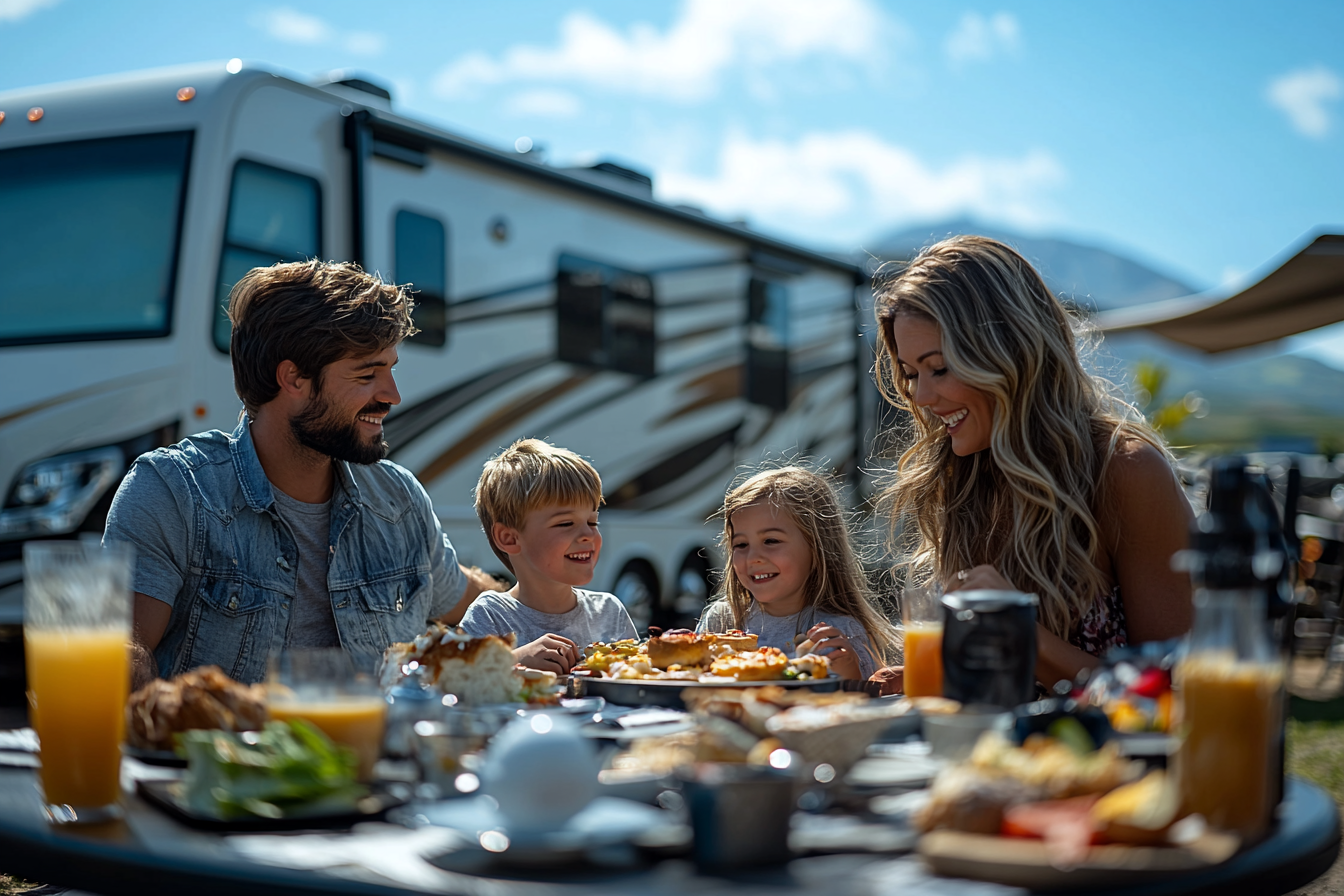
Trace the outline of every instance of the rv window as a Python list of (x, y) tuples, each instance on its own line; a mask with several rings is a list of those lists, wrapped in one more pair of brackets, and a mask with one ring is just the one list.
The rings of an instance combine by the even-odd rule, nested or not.
[(746, 397), (751, 402), (776, 410), (787, 409), (790, 396), (788, 338), (788, 292), (782, 284), (762, 279), (753, 279), (749, 282), (748, 297)]
[(445, 346), (447, 333), (446, 306), (446, 239), (444, 224), (437, 219), (401, 209), (396, 213), (394, 226), (395, 278), (398, 283), (410, 283), (415, 293), (413, 319), (420, 332), (411, 337), (409, 341), (434, 346)]
[(652, 282), (648, 276), (568, 255), (560, 255), (557, 279), (557, 353), (562, 361), (645, 376), (653, 376), (655, 372), (655, 305)]
[(213, 335), (215, 347), (228, 353), (231, 329), (226, 312), (229, 294), (234, 284), (252, 268), (320, 256), (320, 188), (316, 179), (242, 159), (234, 167), (225, 239), (220, 266)]
[(166, 336), (170, 332), (178, 245), (192, 133), (180, 132), (29, 146), (0, 151), (0, 289), (0, 345), (52, 343)]

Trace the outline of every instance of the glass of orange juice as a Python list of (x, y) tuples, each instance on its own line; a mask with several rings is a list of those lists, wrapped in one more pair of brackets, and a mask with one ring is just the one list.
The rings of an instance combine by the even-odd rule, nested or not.
[(903, 592), (901, 602), (904, 633), (904, 692), (909, 697), (943, 696), (943, 675), (942, 652), (943, 624), (939, 588), (934, 584), (922, 585), (907, 585)]
[(333, 741), (351, 748), (357, 757), (359, 780), (370, 781), (382, 747), (387, 703), (376, 681), (369, 675), (359, 672), (349, 656), (341, 648), (289, 650), (282, 654), (273, 668), (268, 685), (267, 711), (269, 719), (284, 721), (297, 718), (306, 720), (321, 730)]
[(131, 615), (130, 584), (134, 549), (119, 543), (104, 548), (95, 542), (55, 541), (26, 543), (24, 547), (25, 607), (24, 632), (30, 716), (40, 742), (40, 780), (47, 817), (54, 823), (99, 823), (119, 816), (121, 748), (130, 676)]

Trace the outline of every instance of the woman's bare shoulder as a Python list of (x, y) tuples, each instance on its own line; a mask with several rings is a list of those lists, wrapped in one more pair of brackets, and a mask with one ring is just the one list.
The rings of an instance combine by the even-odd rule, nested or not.
[(1104, 489), (1112, 506), (1122, 512), (1126, 510), (1150, 510), (1156, 505), (1181, 504), (1188, 513), (1188, 506), (1174, 468), (1167, 454), (1146, 440), (1130, 436), (1121, 438), (1117, 444), (1104, 474)]

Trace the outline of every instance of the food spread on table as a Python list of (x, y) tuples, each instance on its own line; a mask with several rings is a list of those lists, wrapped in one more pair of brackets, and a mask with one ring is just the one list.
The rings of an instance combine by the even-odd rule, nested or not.
[(224, 820), (249, 817), (276, 818), (353, 811), (368, 790), (356, 782), (357, 760), (352, 750), (335, 744), (314, 726), (301, 720), (268, 723), (261, 731), (239, 734), (223, 731), (191, 730), (180, 738), (189, 764), (176, 794), (183, 807), (201, 816)]
[(585, 648), (585, 661), (576, 668), (577, 673), (618, 680), (703, 682), (819, 680), (829, 677), (829, 663), (824, 657), (806, 651), (792, 658), (777, 648), (759, 647), (757, 635), (735, 630), (723, 633), (696, 633), (683, 629), (663, 632), (641, 642), (630, 639), (609, 643), (594, 643)]
[(245, 731), (259, 729), (266, 719), (265, 688), (260, 685), (247, 686), (231, 679), (217, 666), (204, 666), (166, 680), (156, 679), (132, 694), (128, 700), (126, 738), (131, 746), (145, 750), (170, 751), (174, 749), (176, 734), (196, 729), (218, 729), (226, 731)]
[(513, 635), (503, 638), (492, 635), (478, 638), (468, 635), (459, 628), (433, 622), (425, 633), (416, 637), (412, 642), (394, 643), (385, 652), (379, 678), (385, 690), (400, 684), (410, 670), (420, 668), (426, 682), (446, 694), (453, 694), (463, 706), (479, 706), (513, 703), (554, 704), (560, 697), (556, 674), (540, 670), (515, 668)]

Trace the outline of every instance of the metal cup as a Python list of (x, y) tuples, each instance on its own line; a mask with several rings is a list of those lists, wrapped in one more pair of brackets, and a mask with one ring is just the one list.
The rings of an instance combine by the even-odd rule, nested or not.
[(679, 771), (693, 831), (693, 858), (698, 868), (708, 871), (747, 866), (780, 863), (789, 860), (788, 836), (795, 795), (795, 779), (788, 772), (775, 769), (731, 764), (707, 763)]
[(1014, 591), (977, 589), (949, 593), (942, 597), (944, 625), (942, 648), (945, 696), (965, 704), (978, 704), (1012, 708), (1035, 698), (1036, 632), (1037, 595)]

